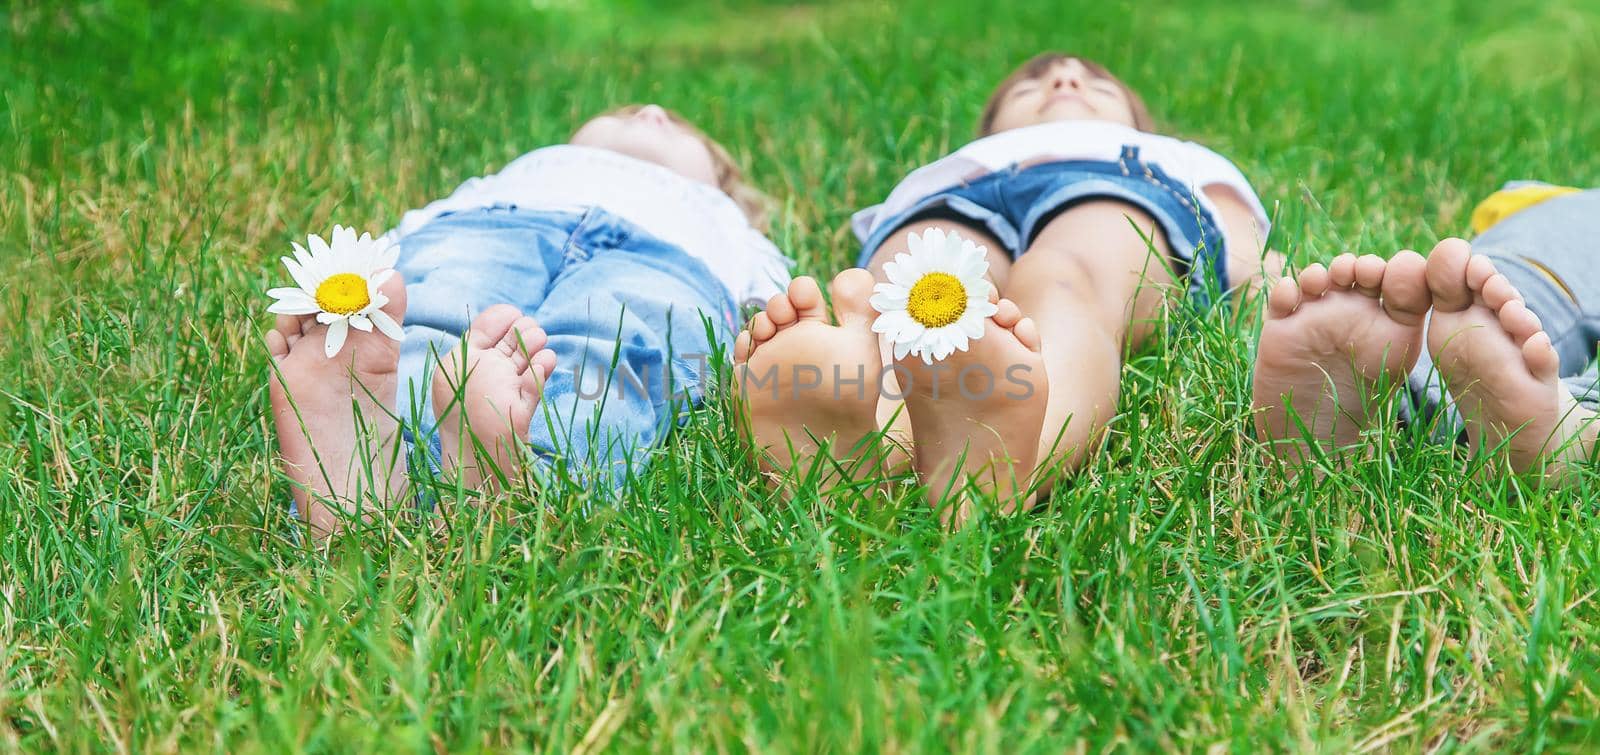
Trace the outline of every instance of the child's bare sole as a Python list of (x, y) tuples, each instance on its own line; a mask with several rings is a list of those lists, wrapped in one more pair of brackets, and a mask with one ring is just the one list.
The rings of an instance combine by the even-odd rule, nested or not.
[(1594, 412), (1579, 407), (1559, 380), (1559, 359), (1538, 318), (1524, 304), (1521, 295), (1486, 256), (1473, 256), (1467, 242), (1451, 239), (1441, 244), (1428, 261), (1427, 278), (1434, 302), (1434, 312), (1427, 336), (1428, 348), (1464, 420), (1473, 450), (1502, 448), (1513, 471), (1547, 471), (1559, 475), (1561, 463), (1587, 458), (1594, 447), (1597, 431)]
[[(282, 463), (287, 475), (295, 482), (293, 495), (300, 513), (320, 536), (332, 534), (340, 523), (339, 513), (386, 506), (400, 495), (405, 485), (404, 462), (397, 451), (398, 423), (394, 410), (400, 344), (381, 333), (351, 329), (340, 352), (331, 359), (324, 354), (327, 326), (318, 323), (314, 315), (280, 316), (265, 337), (274, 366), (270, 382), (270, 399)], [(384, 311), (398, 323), (403, 321), (407, 297), (401, 276), (395, 273), (379, 290), (390, 299)]]
[(1026, 493), (1037, 464), (1048, 386), (1037, 327), (1010, 300), (1000, 299), (997, 312), (986, 321), (984, 335), (942, 361), (930, 366), (914, 355), (897, 361), (915, 442), (915, 463), (933, 506), (947, 506), (954, 490), (960, 499), (943, 512), (947, 522), (962, 524), (971, 513), (970, 501), (959, 495), (969, 481), (1010, 508), (1014, 507), (1018, 493)]
[(1270, 290), (1252, 383), (1258, 437), (1272, 444), (1275, 452), (1290, 463), (1304, 462), (1313, 443), (1329, 451), (1350, 447), (1371, 424), (1378, 407), (1401, 387), (1421, 352), (1425, 317), (1431, 302), (1426, 278), (1427, 262), (1413, 251), (1402, 251), (1388, 261), (1376, 256), (1340, 255), (1327, 268), (1313, 263), (1295, 279), (1281, 278)]
[(457, 475), (464, 487), (478, 489), (498, 475), (514, 475), (544, 384), (556, 365), (556, 354), (545, 347), (548, 337), (535, 321), (512, 306), (503, 304), (484, 310), (472, 322), (463, 347), (442, 358), (432, 378), (432, 395), (441, 445), (441, 465), (446, 474)]
[(885, 451), (869, 439), (880, 431), (878, 416), (882, 362), (878, 336), (870, 329), (874, 314), (868, 302), (875, 281), (865, 269), (849, 269), (836, 276), (829, 287), (838, 324), (831, 325), (818, 283), (808, 276), (795, 279), (785, 293), (774, 296), (739, 337), (734, 348), (735, 375), (748, 428), (767, 468), (808, 470), (825, 445), (834, 461), (852, 476), (866, 476), (881, 470)]

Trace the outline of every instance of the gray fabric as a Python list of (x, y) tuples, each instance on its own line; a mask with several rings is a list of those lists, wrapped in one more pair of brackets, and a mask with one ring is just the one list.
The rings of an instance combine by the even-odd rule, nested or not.
[[(1491, 256), (1497, 267), (1523, 295), (1527, 305), (1540, 319), (1559, 355), (1564, 385), (1581, 404), (1591, 409), (1600, 409), (1600, 370), (1595, 365), (1596, 345), (1600, 338), (1600, 190), (1592, 190), (1548, 200), (1516, 213), (1498, 223), (1473, 242), (1473, 253)], [(1441, 443), (1461, 439), (1462, 423), (1426, 349), (1407, 381), (1412, 404), (1401, 407), (1406, 418), (1432, 423), (1432, 436)]]

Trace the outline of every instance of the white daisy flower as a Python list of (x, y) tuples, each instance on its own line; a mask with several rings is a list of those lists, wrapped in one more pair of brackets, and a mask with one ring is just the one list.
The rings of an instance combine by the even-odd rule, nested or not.
[(997, 312), (997, 305), (989, 300), (994, 286), (984, 277), (989, 267), (984, 248), (952, 232), (930, 227), (920, 237), (913, 232), (909, 237), (909, 253), (902, 253), (884, 267), (890, 282), (876, 284), (870, 303), (880, 314), (871, 329), (889, 335), (894, 345), (894, 357), (899, 360), (909, 354), (921, 356), (926, 365), (944, 359), (957, 350), (966, 351), (969, 341), (983, 336), (985, 319)]
[(390, 301), (378, 289), (393, 273), (399, 249), (386, 238), (374, 239), (365, 232), (358, 239), (353, 229), (335, 225), (330, 244), (314, 233), (308, 237), (308, 249), (293, 241), (294, 256), (281, 258), (297, 287), (273, 288), (267, 294), (277, 300), (268, 308), (269, 312), (287, 315), (316, 314), (318, 322), (329, 326), (325, 346), (325, 355), (331, 359), (341, 350), (350, 327), (370, 333), (374, 328), (396, 341), (403, 340), (403, 331), (399, 323), (380, 309)]

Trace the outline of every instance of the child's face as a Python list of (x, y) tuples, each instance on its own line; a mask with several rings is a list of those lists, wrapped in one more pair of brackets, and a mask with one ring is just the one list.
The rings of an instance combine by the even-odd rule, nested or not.
[(993, 132), (1058, 121), (1077, 120), (1105, 120), (1136, 128), (1132, 106), (1125, 92), (1116, 82), (1094, 74), (1078, 60), (1070, 58), (1052, 65), (1039, 76), (1018, 81), (1004, 96), (993, 121)]
[(631, 115), (604, 115), (587, 122), (571, 137), (570, 144), (606, 149), (663, 166), (693, 180), (717, 186), (717, 169), (711, 152), (696, 134), (674, 122), (662, 107), (652, 104), (643, 107)]

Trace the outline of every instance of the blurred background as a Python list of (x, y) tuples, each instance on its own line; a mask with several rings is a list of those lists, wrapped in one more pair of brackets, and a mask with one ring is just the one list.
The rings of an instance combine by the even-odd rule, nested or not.
[[(646, 0), (469, 0), (436, 3), (272, 0), (24, 2), (7, 11), (7, 43), (0, 52), (7, 126), (0, 167), (42, 188), (128, 191), (130, 206), (102, 195), (103, 209), (140, 211), (149, 202), (200, 191), (230, 204), (219, 224), (257, 239), (345, 220), (386, 227), (404, 209), (446, 192), (459, 180), (495, 168), (522, 151), (564, 138), (585, 116), (619, 102), (654, 100), (687, 113), (748, 163), (759, 185), (790, 206), (786, 233), (807, 265), (830, 266), (852, 257), (843, 223), (850, 209), (876, 201), (905, 171), (969, 139), (985, 94), (1016, 64), (1042, 49), (1063, 49), (1102, 60), (1144, 95), (1166, 131), (1211, 145), (1241, 164), (1269, 203), (1278, 201), (1296, 241), (1316, 245), (1419, 243), (1421, 237), (1461, 231), (1470, 202), (1506, 179), (1529, 176), (1582, 185), (1600, 180), (1592, 83), (1600, 80), (1600, 6), (1585, 0), (1313, 0), (1277, 1), (904, 3), (650, 2)], [(20, 244), (18, 206), (5, 213), (9, 242)]]

